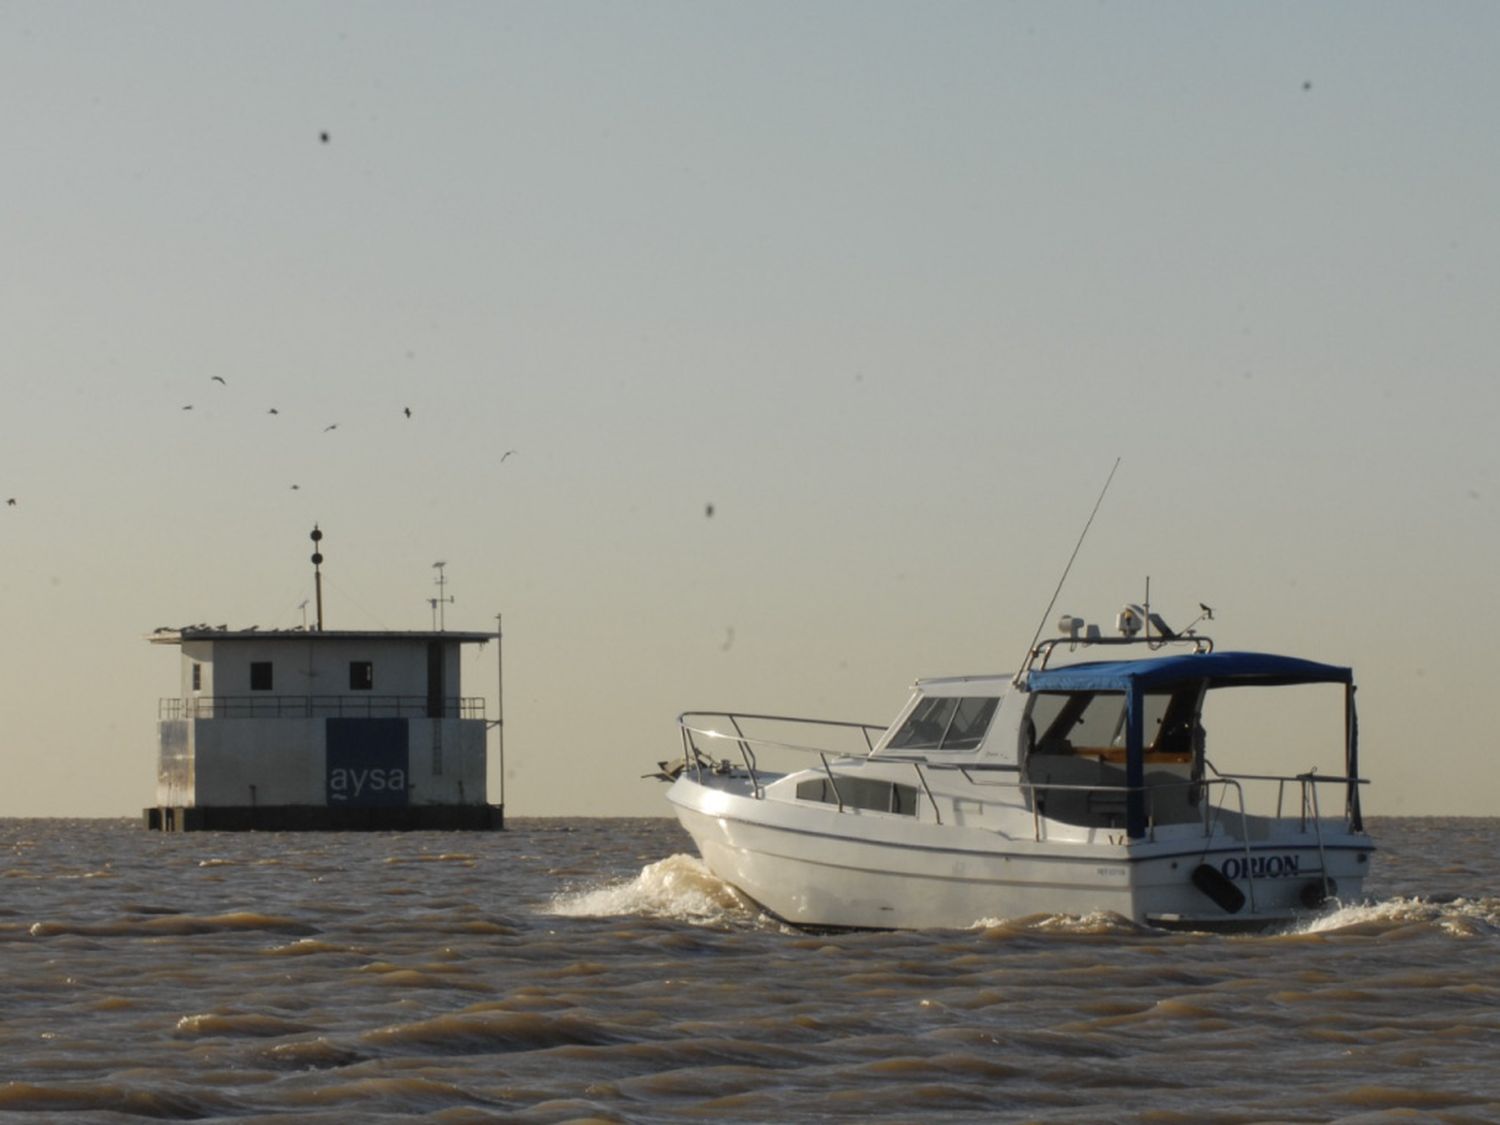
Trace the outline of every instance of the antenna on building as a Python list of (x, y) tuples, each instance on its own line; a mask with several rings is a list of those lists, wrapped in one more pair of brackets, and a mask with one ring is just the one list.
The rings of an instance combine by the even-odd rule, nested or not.
[(446, 583), (444, 569), (446, 565), (446, 561), (438, 561), (431, 565), (439, 572), (435, 582), (439, 591), (438, 596), (428, 599), (433, 611), (434, 618), (433, 625), (435, 631), (441, 631), (445, 629), (445, 605), (456, 600), (451, 596), (443, 596)]
[(317, 524), (309, 535), (316, 549), (310, 558), (315, 568), (315, 586), (317, 631), (322, 632), (324, 627), (323, 616), (323, 607), (320, 564), (324, 559), (318, 547), (323, 535)]

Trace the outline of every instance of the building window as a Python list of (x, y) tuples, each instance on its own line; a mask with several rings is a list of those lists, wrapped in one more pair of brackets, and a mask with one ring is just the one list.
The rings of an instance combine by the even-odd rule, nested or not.
[(271, 691), (273, 686), (272, 662), (250, 662), (250, 687), (252, 691)]
[(350, 674), (349, 689), (357, 691), (367, 691), (373, 689), (373, 666), (371, 661), (352, 661), (349, 666)]
[(195, 663), (192, 665), (191, 686), (193, 691), (201, 691), (202, 685), (202, 667), (200, 663)]

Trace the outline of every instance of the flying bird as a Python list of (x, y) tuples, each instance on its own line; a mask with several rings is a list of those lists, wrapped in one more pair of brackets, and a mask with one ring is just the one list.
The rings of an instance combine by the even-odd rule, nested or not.
[(188, 404), (181, 407), (182, 411), (190, 411), (194, 408), (192, 404)]
[(407, 418), (412, 418), (412, 412), (410, 407), (404, 407), (404, 413)]
[(300, 488), (299, 484), (294, 483), (290, 486), (291, 490), (299, 490)]
[(7, 500), (7, 505), (12, 507), (17, 506), (17, 502), (16, 498), (12, 497)]
[(507, 451), (501, 456), (500, 461), (502, 462), (517, 451), (513, 449)]
[(329, 432), (337, 428), (337, 423), (328, 425), (324, 428), (323, 432)]
[(705, 518), (712, 518), (715, 512), (715, 507), (713, 503), (709, 503), (705, 505)]
[(329, 132), (325, 131), (319, 133), (320, 142), (324, 144), (328, 144), (331, 138)]
[(268, 410), (268, 414), (273, 415), (279, 415), (279, 410), (273, 407)]
[(227, 386), (226, 380), (222, 377), (218, 375), (213, 375), (215, 376), (211, 376), (211, 380)]
[(1214, 620), (1214, 613), (1213, 609), (1205, 604), (1200, 602), (1200, 609), (1202, 612), (1205, 619), (1210, 620)]

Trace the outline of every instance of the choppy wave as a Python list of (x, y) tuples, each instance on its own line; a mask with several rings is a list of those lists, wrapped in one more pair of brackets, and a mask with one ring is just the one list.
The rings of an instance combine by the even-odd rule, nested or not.
[(602, 886), (559, 893), (551, 899), (546, 912), (567, 917), (608, 917), (633, 915), (704, 924), (753, 921), (761, 914), (752, 903), (711, 873), (699, 858), (683, 854), (675, 854), (645, 867), (635, 878)]
[(307, 1024), (258, 1013), (203, 1013), (180, 1017), (175, 1032), (182, 1037), (245, 1037), (268, 1038), (285, 1036), (311, 1030)]
[(213, 1116), (236, 1109), (233, 1100), (215, 1092), (152, 1091), (136, 1089), (112, 1082), (79, 1084), (62, 1087), (26, 1081), (0, 1082), (0, 1112), (42, 1113), (46, 1114), (107, 1113), (150, 1119), (193, 1119)]
[(34, 923), (28, 931), (32, 937), (42, 938), (66, 935), (94, 937), (141, 936), (145, 937), (176, 936), (245, 931), (264, 931), (293, 935), (314, 934), (315, 928), (286, 917), (270, 916), (251, 911), (236, 911), (220, 915), (204, 916), (182, 914), (153, 916), (145, 918), (123, 918), (104, 922), (42, 921)]
[[(1155, 930), (1109, 913), (991, 918), (962, 931), (790, 932), (709, 874), (675, 821), (518, 821), (504, 834), (150, 836), (132, 824), (44, 826), (0, 821), (0, 855), (18, 838), (36, 841), (0, 907), (6, 1019), (0, 1023), (0, 1115), (97, 1122), (154, 1119), (524, 1121), (758, 1122), (828, 1120), (878, 1122), (1404, 1120), (1499, 1121), (1500, 822), (1392, 822), (1377, 829), (1391, 865), (1373, 867), (1366, 902), (1345, 904), (1287, 931), (1233, 936)], [(81, 879), (107, 856), (111, 879)]]
[(596, 1045), (618, 1040), (624, 1037), (599, 1021), (576, 1015), (509, 1011), (494, 1004), (417, 1021), (373, 1030), (362, 1036), (366, 1043), (388, 1050), (419, 1048), (436, 1053), (458, 1054), (537, 1050), (545, 1050), (567, 1045)]

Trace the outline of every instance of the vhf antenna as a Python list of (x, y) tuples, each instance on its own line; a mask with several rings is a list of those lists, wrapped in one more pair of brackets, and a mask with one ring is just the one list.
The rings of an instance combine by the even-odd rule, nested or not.
[(1106, 494), (1121, 460), (1117, 457), (1059, 581), (1051, 600), (1043, 614), (1028, 650), (1026, 657), (1012, 681), (1014, 686), (1020, 686), (1022, 676), (1029, 665), (1041, 633), (1051, 613), (1064, 583)]

